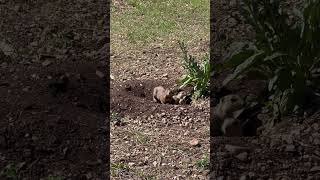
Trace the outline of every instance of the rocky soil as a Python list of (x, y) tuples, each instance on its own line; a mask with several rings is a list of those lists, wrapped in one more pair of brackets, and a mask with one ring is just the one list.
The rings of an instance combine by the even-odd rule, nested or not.
[[(320, 174), (319, 165), (320, 161), (319, 150), (319, 112), (306, 119), (289, 118), (265, 132), (256, 137), (211, 137), (210, 146), (211, 158), (210, 175), (210, 179), (228, 180), (237, 179), (245, 180), (252, 179), (320, 179)], [(213, 63), (219, 62), (227, 51), (231, 42), (253, 38), (253, 34), (250, 29), (244, 22), (238, 11), (238, 5), (239, 1), (211, 1), (212, 14), (211, 19), (211, 27), (212, 31), (211, 42), (211, 47)], [(232, 84), (229, 88), (234, 92), (247, 94), (251, 93), (257, 95), (257, 91), (263, 90), (263, 83), (252, 86), (251, 81), (245, 80)], [(288, 9), (296, 5), (301, 7), (302, 1), (286, 1), (284, 6)], [(221, 81), (227, 72), (213, 78), (214, 86), (218, 86)], [(268, 117), (261, 114), (262, 120)], [(242, 88), (238, 89), (239, 85), (242, 87), (252, 87), (250, 88)]]
[(86, 1), (0, 1), (0, 61), (0, 179), (105, 179), (108, 174), (107, 141), (109, 132), (106, 120), (107, 103), (106, 80), (107, 59), (109, 46), (107, 34), (109, 28), (108, 23), (107, 5), (105, 1), (90, 2)]

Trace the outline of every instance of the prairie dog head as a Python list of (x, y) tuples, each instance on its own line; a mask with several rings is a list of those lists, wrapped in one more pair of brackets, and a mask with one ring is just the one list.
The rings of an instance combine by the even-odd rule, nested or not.
[(178, 94), (173, 96), (173, 98), (176, 104), (183, 104), (185, 102), (187, 94), (185, 91), (182, 91), (178, 92)]
[(232, 95), (228, 95), (221, 98), (219, 103), (216, 108), (216, 115), (218, 115), (221, 119), (225, 119), (227, 117), (237, 118), (241, 113), (243, 110), (244, 103), (243, 99), (239, 96), (234, 94), (230, 94)]

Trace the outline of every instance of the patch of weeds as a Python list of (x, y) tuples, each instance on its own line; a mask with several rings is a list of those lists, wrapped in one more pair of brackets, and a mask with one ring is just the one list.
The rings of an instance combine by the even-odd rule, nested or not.
[(137, 142), (141, 143), (139, 144), (144, 144), (148, 142), (149, 140), (148, 136), (140, 132), (134, 132), (135, 137)]
[(273, 113), (274, 117), (271, 124), (290, 114), (302, 115), (305, 108), (307, 108), (313, 98), (309, 97), (317, 97), (317, 93), (320, 89), (320, 72), (320, 15), (319, 11), (320, 7), (320, 1), (316, 0), (306, 0), (304, 10), (293, 9), (297, 21), (290, 21), (289, 16), (281, 7), (281, 0), (269, 0), (265, 1), (253, 0), (245, 0), (241, 10), (246, 20), (253, 28), (256, 35), (254, 41), (238, 42), (233, 44), (231, 48), (231, 52), (226, 56), (223, 67), (228, 68), (234, 68), (234, 72), (226, 78), (223, 83), (225, 85), (231, 81), (245, 77), (255, 77), (255, 79), (265, 80), (268, 82), (269, 100), (269, 105)]
[(8, 164), (2, 171), (1, 169), (0, 175), (7, 178), (11, 180), (18, 180), (18, 167), (14, 164), (10, 163), (12, 164)]
[(112, 176), (116, 176), (120, 174), (120, 173), (124, 171), (128, 171), (129, 170), (129, 166), (123, 162), (119, 162), (117, 163), (112, 163), (111, 166), (111, 174)]
[(209, 160), (208, 156), (203, 156), (203, 158), (197, 161), (196, 164), (198, 168), (204, 169), (209, 167)]
[(110, 116), (111, 120), (111, 122), (116, 122), (120, 120), (121, 118), (118, 113), (114, 112), (111, 112)]
[(193, 87), (193, 91), (192, 93), (194, 98), (196, 99), (203, 96), (209, 95), (209, 89), (210, 75), (212, 71), (211, 66), (209, 61), (209, 57), (210, 56), (206, 55), (202, 58), (202, 60), (201, 64), (198, 63), (195, 57), (188, 55), (188, 52), (184, 43), (180, 41), (179, 40), (179, 44), (183, 54), (183, 66), (187, 73), (181, 77), (178, 81), (180, 85), (180, 88), (182, 88), (189, 85)]
[(144, 174), (144, 171), (143, 170), (139, 170), (135, 172), (137, 173), (137, 175), (141, 178), (145, 180), (155, 180), (156, 178), (156, 177), (152, 175), (148, 175)]

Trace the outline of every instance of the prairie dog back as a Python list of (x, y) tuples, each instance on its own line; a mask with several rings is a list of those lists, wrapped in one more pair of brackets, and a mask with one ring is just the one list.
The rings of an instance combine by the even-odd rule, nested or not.
[(154, 88), (153, 93), (153, 101), (162, 103), (163, 104), (167, 103), (171, 103), (173, 100), (172, 96), (174, 95), (173, 92), (161, 86), (158, 86)]

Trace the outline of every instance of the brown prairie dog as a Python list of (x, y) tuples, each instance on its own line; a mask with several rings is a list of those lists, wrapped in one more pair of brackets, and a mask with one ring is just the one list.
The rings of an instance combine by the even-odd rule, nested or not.
[(153, 101), (155, 102), (159, 102), (163, 104), (168, 103), (172, 103), (173, 101), (173, 95), (174, 95), (172, 91), (164, 88), (165, 87), (159, 86), (157, 87), (155, 87), (153, 91)]
[(185, 101), (187, 94), (185, 91), (180, 91), (177, 95), (173, 96), (173, 98), (175, 102), (175, 104), (184, 104), (185, 102)]
[(214, 132), (214, 134), (218, 135), (235, 136), (240, 136), (241, 134), (241, 126), (239, 121), (237, 118), (241, 113), (243, 110), (244, 102), (240, 96), (232, 94), (233, 95), (228, 95), (221, 98), (219, 103), (215, 108), (214, 112), (213, 117), (214, 118), (211, 126)]

